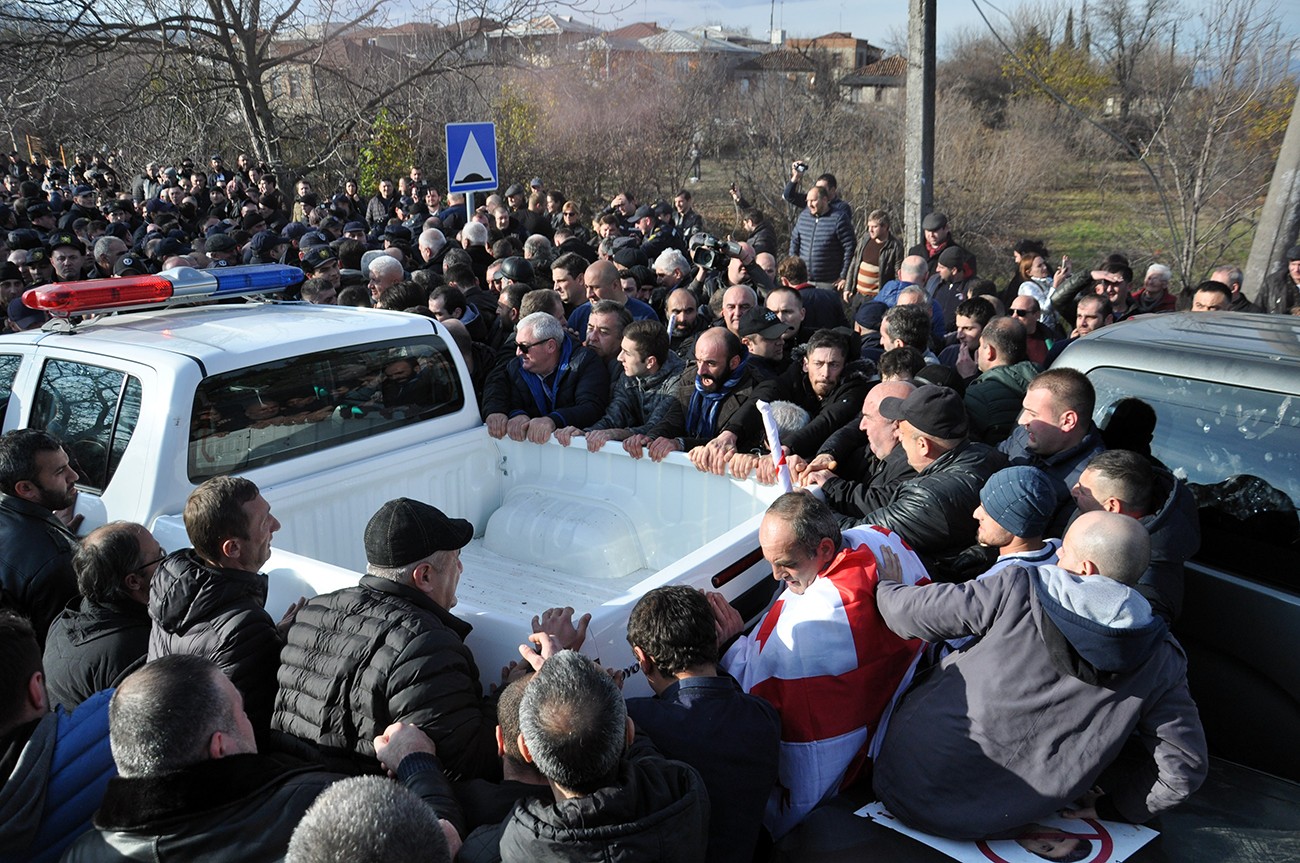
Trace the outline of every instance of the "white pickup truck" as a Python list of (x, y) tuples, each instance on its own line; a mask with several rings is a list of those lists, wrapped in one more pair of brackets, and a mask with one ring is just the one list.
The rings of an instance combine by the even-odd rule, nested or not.
[[(189, 545), (180, 516), (189, 491), (209, 476), (237, 473), (257, 483), (283, 526), (274, 539), (268, 608), (276, 617), (292, 600), (354, 584), (365, 566), (362, 538), (367, 520), (385, 500), (405, 496), (426, 501), (475, 524), (475, 539), (466, 551), (456, 614), (475, 626), (470, 640), (487, 684), (512, 657), (533, 616), (554, 605), (592, 612), (593, 651), (610, 667), (634, 664), (623, 634), (631, 606), (649, 589), (674, 582), (719, 589), (748, 617), (757, 616), (775, 586), (757, 548), (757, 525), (776, 488), (699, 473), (680, 452), (659, 463), (629, 458), (617, 443), (600, 452), (491, 439), (480, 419), (465, 364), (445, 329), (433, 319), (401, 313), (292, 303), (258, 302), (131, 312), (0, 338), (0, 399), (4, 400), (3, 428), (43, 427), (63, 440), (81, 476), (77, 512), (84, 516), (83, 533), (111, 519), (143, 522), (169, 550)], [(628, 693), (648, 692), (638, 675)]]

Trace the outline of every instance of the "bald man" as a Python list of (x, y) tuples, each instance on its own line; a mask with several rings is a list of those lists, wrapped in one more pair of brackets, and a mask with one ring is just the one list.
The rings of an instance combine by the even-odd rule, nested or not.
[(610, 261), (602, 260), (589, 265), (583, 274), (582, 280), (585, 287), (587, 302), (580, 306), (569, 316), (568, 325), (571, 331), (581, 334), (586, 334), (593, 303), (603, 299), (612, 300), (626, 307), (631, 314), (633, 320), (659, 320), (658, 315), (650, 305), (627, 294), (619, 278), (617, 266)]
[(1203, 728), (1187, 687), (1185, 653), (1134, 586), (1147, 566), (1151, 545), (1145, 528), (1134, 518), (1098, 510), (1078, 516), (1064, 537), (1056, 566), (1012, 566), (979, 581), (909, 587), (896, 582), (889, 565), (877, 592), (877, 605), (888, 627), (901, 637), (933, 641), (969, 636), (977, 639), (965, 649), (947, 656), (903, 697), (889, 723), (875, 766), (874, 789), (891, 813), (914, 829), (954, 839), (975, 839), (1012, 830), (1066, 810), (1066, 816), (1141, 823), (1181, 802), (1204, 782), (1208, 761)]
[(859, 523), (864, 515), (886, 505), (899, 484), (918, 475), (909, 463), (906, 452), (899, 444), (899, 421), (882, 416), (879, 411), (881, 400), (891, 397), (905, 399), (915, 388), (911, 382), (890, 381), (877, 384), (865, 396), (856, 430), (847, 427), (829, 437), (817, 456), (805, 466), (794, 456), (790, 457), (792, 471), (802, 486), (822, 489), (825, 500), (832, 510), (852, 523)]
[[(716, 461), (726, 462), (736, 452), (735, 445), (729, 450), (713, 444), (718, 433), (747, 400), (758, 381), (749, 367), (741, 342), (730, 330), (720, 327), (711, 327), (699, 335), (695, 347), (694, 366), (689, 365), (679, 380), (676, 391), (677, 402), (662, 420), (647, 432), (650, 441), (647, 451), (653, 461), (660, 461), (673, 451), (690, 452), (692, 460), (700, 470), (707, 470)], [(738, 442), (744, 451), (757, 444), (757, 439)], [(634, 458), (640, 453), (631, 452)]]

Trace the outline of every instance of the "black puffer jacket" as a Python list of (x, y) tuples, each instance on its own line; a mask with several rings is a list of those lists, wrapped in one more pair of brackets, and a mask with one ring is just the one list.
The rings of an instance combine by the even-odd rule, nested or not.
[(11, 609), (29, 618), (42, 645), (51, 622), (78, 592), (71, 561), (77, 540), (49, 511), (19, 497), (0, 494), (0, 588), (0, 608)]
[(146, 606), (129, 601), (102, 605), (83, 598), (79, 607), (66, 609), (55, 620), (48, 633), (43, 660), (47, 689), (51, 702), (71, 710), (95, 692), (116, 687), (125, 675), (143, 661), (147, 652), (151, 623)]
[(547, 863), (551, 861), (605, 861), (609, 863), (704, 862), (707, 842), (709, 805), (703, 783), (694, 770), (686, 765), (656, 757), (624, 759), (620, 765), (617, 784), (602, 788), (589, 796), (552, 802), (535, 798), (520, 802), (505, 823), (500, 842), (500, 859), (505, 863)]
[(263, 607), (267, 594), (267, 578), (264, 574), (214, 567), (201, 560), (192, 548), (170, 554), (159, 566), (152, 581), (149, 610), (153, 623), (149, 641), (148, 660), (172, 654), (199, 655), (213, 660), (241, 692), (247, 713), (260, 738), (268, 728), (276, 685), (276, 674), (282, 642), (274, 621)]
[(499, 778), (500, 767), (495, 738), (495, 703), (483, 698), (475, 659), (463, 640), (472, 629), (414, 588), (367, 574), (357, 586), (314, 597), (296, 616), (283, 652), (273, 722), (274, 729), (318, 746), (334, 766), (354, 772), (377, 770), (372, 742), (389, 724), (400, 721), (417, 725), (433, 739), (449, 778)]
[(947, 580), (944, 559), (975, 543), (976, 523), (972, 515), (979, 504), (979, 492), (991, 475), (1009, 464), (1006, 456), (984, 444), (968, 441), (941, 456), (912, 479), (901, 483), (886, 505), (867, 514), (860, 523), (879, 525), (897, 532), (923, 560), (931, 577), (940, 580)]

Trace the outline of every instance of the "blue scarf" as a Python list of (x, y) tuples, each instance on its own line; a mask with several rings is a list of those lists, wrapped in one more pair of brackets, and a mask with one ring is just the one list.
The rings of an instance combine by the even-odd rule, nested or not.
[(573, 350), (573, 341), (564, 336), (562, 350), (557, 368), (545, 378), (522, 368), (522, 357), (520, 372), (531, 393), (541, 417), (547, 416), (555, 410), (555, 399), (562, 378), (569, 370), (569, 364)]
[(712, 438), (717, 433), (714, 428), (720, 403), (735, 389), (747, 368), (748, 356), (746, 356), (724, 383), (719, 391), (711, 393), (704, 390), (698, 375), (695, 380), (695, 389), (689, 405), (686, 424), (688, 436), (700, 438)]

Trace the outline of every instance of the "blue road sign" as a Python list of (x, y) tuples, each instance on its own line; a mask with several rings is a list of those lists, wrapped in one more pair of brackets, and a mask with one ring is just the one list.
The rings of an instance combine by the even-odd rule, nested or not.
[(456, 193), (494, 190), (498, 187), (497, 170), (497, 155), (494, 122), (452, 123), (446, 125), (446, 146), (448, 173), (448, 191)]

